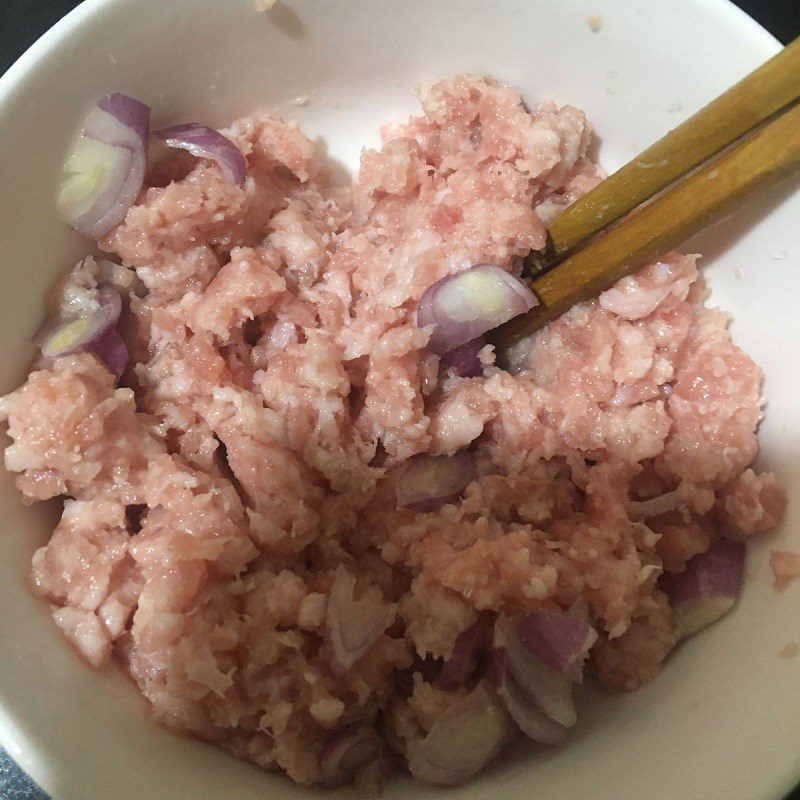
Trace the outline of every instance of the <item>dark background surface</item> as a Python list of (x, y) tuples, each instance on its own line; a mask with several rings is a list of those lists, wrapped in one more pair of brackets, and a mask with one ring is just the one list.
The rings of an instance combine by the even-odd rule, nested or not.
[[(0, 73), (4, 72), (30, 44), (59, 19), (79, 3), (75, 0), (0, 0)], [(736, 0), (736, 4), (758, 21), (784, 43), (800, 35), (800, 0)], [(32, 784), (7, 755), (0, 748), (0, 800), (48, 800), (47, 795)], [(799, 788), (786, 800), (800, 800)], [(640, 800), (637, 798), (620, 798), (620, 800)], [(158, 2), (169, 2), (169, 0), (148, 0)]]

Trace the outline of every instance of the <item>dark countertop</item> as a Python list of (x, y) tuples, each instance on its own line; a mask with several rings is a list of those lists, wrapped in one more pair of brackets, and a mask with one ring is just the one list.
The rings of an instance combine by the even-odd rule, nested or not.
[[(79, 4), (74, 0), (0, 0), (0, 73), (4, 72), (30, 44), (70, 10)], [(735, 0), (737, 4), (785, 43), (800, 35), (800, 12), (795, 0)], [(49, 800), (47, 794), (33, 784), (25, 774), (0, 747), (0, 800)], [(786, 800), (800, 800), (799, 788)]]

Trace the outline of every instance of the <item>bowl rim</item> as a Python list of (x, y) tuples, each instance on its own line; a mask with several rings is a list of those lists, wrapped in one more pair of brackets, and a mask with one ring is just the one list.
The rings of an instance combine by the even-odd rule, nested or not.
[[(0, 125), (6, 108), (17, 92), (24, 92), (26, 80), (39, 64), (48, 58), (57, 47), (96, 13), (113, 7), (134, 3), (138, 0), (83, 0), (30, 45), (0, 77)], [(7, 710), (0, 694), (0, 744), (14, 761), (40, 786), (46, 786), (49, 755), (45, 746), (39, 741), (35, 731)], [(743, 35), (752, 39), (753, 45), (769, 58), (785, 46), (758, 22), (731, 0), (682, 0), (713, 14), (724, 15), (736, 22)], [(800, 784), (800, 753), (794, 762), (764, 786), (761, 796), (750, 800), (781, 800)]]

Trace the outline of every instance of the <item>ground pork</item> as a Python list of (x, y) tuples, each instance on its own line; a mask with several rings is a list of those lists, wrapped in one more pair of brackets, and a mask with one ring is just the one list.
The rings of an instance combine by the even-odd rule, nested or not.
[(779, 590), (785, 589), (791, 582), (800, 577), (800, 554), (794, 552), (774, 550), (770, 554), (770, 566), (774, 576), (774, 587)]
[[(516, 353), (514, 373), (497, 368), (492, 346), (481, 351), (482, 376), (465, 378), (441, 369), (414, 314), (421, 294), (436, 280), (483, 262), (516, 272), (529, 251), (545, 246), (545, 224), (603, 176), (586, 154), (593, 132), (582, 111), (548, 102), (526, 108), (516, 92), (487, 77), (461, 76), (419, 88), (423, 115), (384, 128), (380, 148), (365, 150), (351, 190), (330, 187), (312, 142), (296, 127), (272, 116), (238, 120), (224, 132), (248, 160), (245, 187), (232, 186), (214, 164), (167, 156), (123, 221), (99, 246), (136, 273), (142, 288), (126, 305), (124, 335), (133, 358), (121, 386), (94, 356), (78, 353), (38, 363), (22, 386), (0, 400), (0, 415), (12, 437), (4, 458), (27, 501), (64, 496), (63, 515), (48, 543), (33, 555), (32, 576), (65, 636), (94, 667), (114, 659), (132, 675), (160, 723), (217, 743), (237, 755), (307, 785), (326, 780), (325, 754), (342, 731), (369, 725), (402, 757), (470, 690), (442, 688), (435, 679), (461, 633), (480, 620), (543, 608), (580, 609), (600, 635), (589, 662), (596, 678), (609, 689), (630, 689), (654, 677), (678, 638), (672, 610), (655, 583), (661, 571), (676, 573), (717, 535), (744, 536), (772, 529), (783, 517), (786, 499), (778, 478), (752, 469), (761, 412), (761, 370), (730, 340), (724, 313), (704, 307), (696, 256), (669, 254), (549, 324)], [(477, 474), (459, 499), (420, 513), (397, 507), (396, 482), (400, 467), (418, 454), (449, 455), (470, 448)], [(336, 652), (348, 617), (375, 631), (346, 670)], [(92, 292), (96, 278), (84, 263), (59, 287), (59, 298)], [(776, 580), (784, 584), (798, 573), (796, 554), (773, 553)]]

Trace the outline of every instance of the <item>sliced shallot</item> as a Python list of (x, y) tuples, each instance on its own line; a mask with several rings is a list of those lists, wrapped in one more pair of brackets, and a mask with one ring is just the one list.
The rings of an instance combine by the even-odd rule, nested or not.
[(420, 299), (417, 314), (417, 326), (432, 328), (428, 347), (430, 351), (441, 355), (459, 347), (538, 305), (538, 300), (530, 288), (517, 278), (499, 267), (491, 265), (478, 265), (435, 282), (425, 291)]
[(490, 615), (485, 614), (474, 623), (462, 631), (456, 638), (451, 655), (444, 663), (437, 681), (438, 686), (444, 690), (449, 691), (463, 686), (475, 671), (480, 654), (491, 646), (492, 634), (492, 620)]
[(64, 166), (64, 175), (57, 201), (62, 216), (76, 231), (94, 239), (99, 239), (121, 222), (138, 197), (145, 176), (150, 107), (119, 92), (101, 98), (83, 121), (81, 132), (74, 141)]
[(589, 624), (576, 616), (557, 611), (537, 610), (524, 617), (518, 625), (517, 634), (528, 650), (548, 667), (563, 673), (576, 682), (581, 682), (584, 661), (590, 649), (597, 639), (597, 634)]
[(103, 362), (108, 369), (117, 379), (121, 377), (129, 361), (129, 353), (126, 345), (116, 328), (112, 327), (104, 334), (85, 345), (84, 350), (94, 355)]
[(154, 136), (164, 140), (167, 146), (185, 150), (197, 157), (213, 161), (219, 166), (226, 178), (239, 187), (244, 187), (247, 166), (245, 158), (232, 141), (215, 129), (194, 123), (188, 123), (173, 126), (154, 132)]
[(690, 559), (683, 572), (676, 575), (663, 575), (660, 585), (669, 598), (682, 636), (689, 636), (716, 621), (731, 610), (739, 594), (745, 564), (745, 545), (741, 542), (719, 539), (711, 544), (707, 551)]
[(336, 732), (324, 747), (320, 756), (321, 782), (324, 786), (331, 788), (337, 787), (352, 781), (359, 769), (369, 762), (378, 758), (382, 750), (382, 742), (373, 728), (363, 725), (355, 725)]
[(338, 672), (347, 671), (372, 647), (390, 623), (386, 607), (368, 599), (354, 599), (355, 578), (341, 566), (337, 571), (328, 599), (326, 614), (326, 626), (327, 640), (333, 661), (332, 667)]
[(509, 669), (506, 650), (499, 650), (494, 653), (492, 664), (492, 674), (497, 692), (515, 723), (526, 736), (539, 743), (553, 745), (565, 740), (569, 729), (551, 719), (523, 689), (514, 678)]
[(451, 371), (456, 375), (462, 377), (477, 377), (483, 375), (483, 365), (479, 356), (480, 352), (487, 343), (485, 337), (481, 336), (447, 352), (441, 356), (439, 367), (441, 372)]
[(481, 682), (469, 695), (438, 717), (425, 737), (409, 744), (408, 759), (409, 769), (414, 777), (429, 784), (446, 786), (462, 783), (475, 774), (497, 755), (514, 733), (513, 724), (508, 714), (492, 690)]
[(79, 317), (65, 320), (53, 324), (40, 339), (42, 355), (51, 358), (85, 349), (92, 343), (103, 337), (117, 322), (121, 312), (122, 304), (119, 292), (116, 288), (107, 284), (98, 287), (96, 308)]
[(564, 727), (571, 727), (578, 720), (572, 694), (573, 682), (568, 676), (551, 668), (545, 664), (527, 648), (519, 637), (512, 621), (507, 618), (499, 618), (496, 627), (496, 634), (500, 634), (498, 643), (505, 648), (509, 673), (533, 702), (550, 718)]
[(460, 451), (451, 456), (416, 455), (404, 463), (397, 472), (395, 481), (398, 506), (420, 512), (434, 511), (443, 504), (457, 499), (466, 487), (477, 475), (474, 456), (466, 451)]

